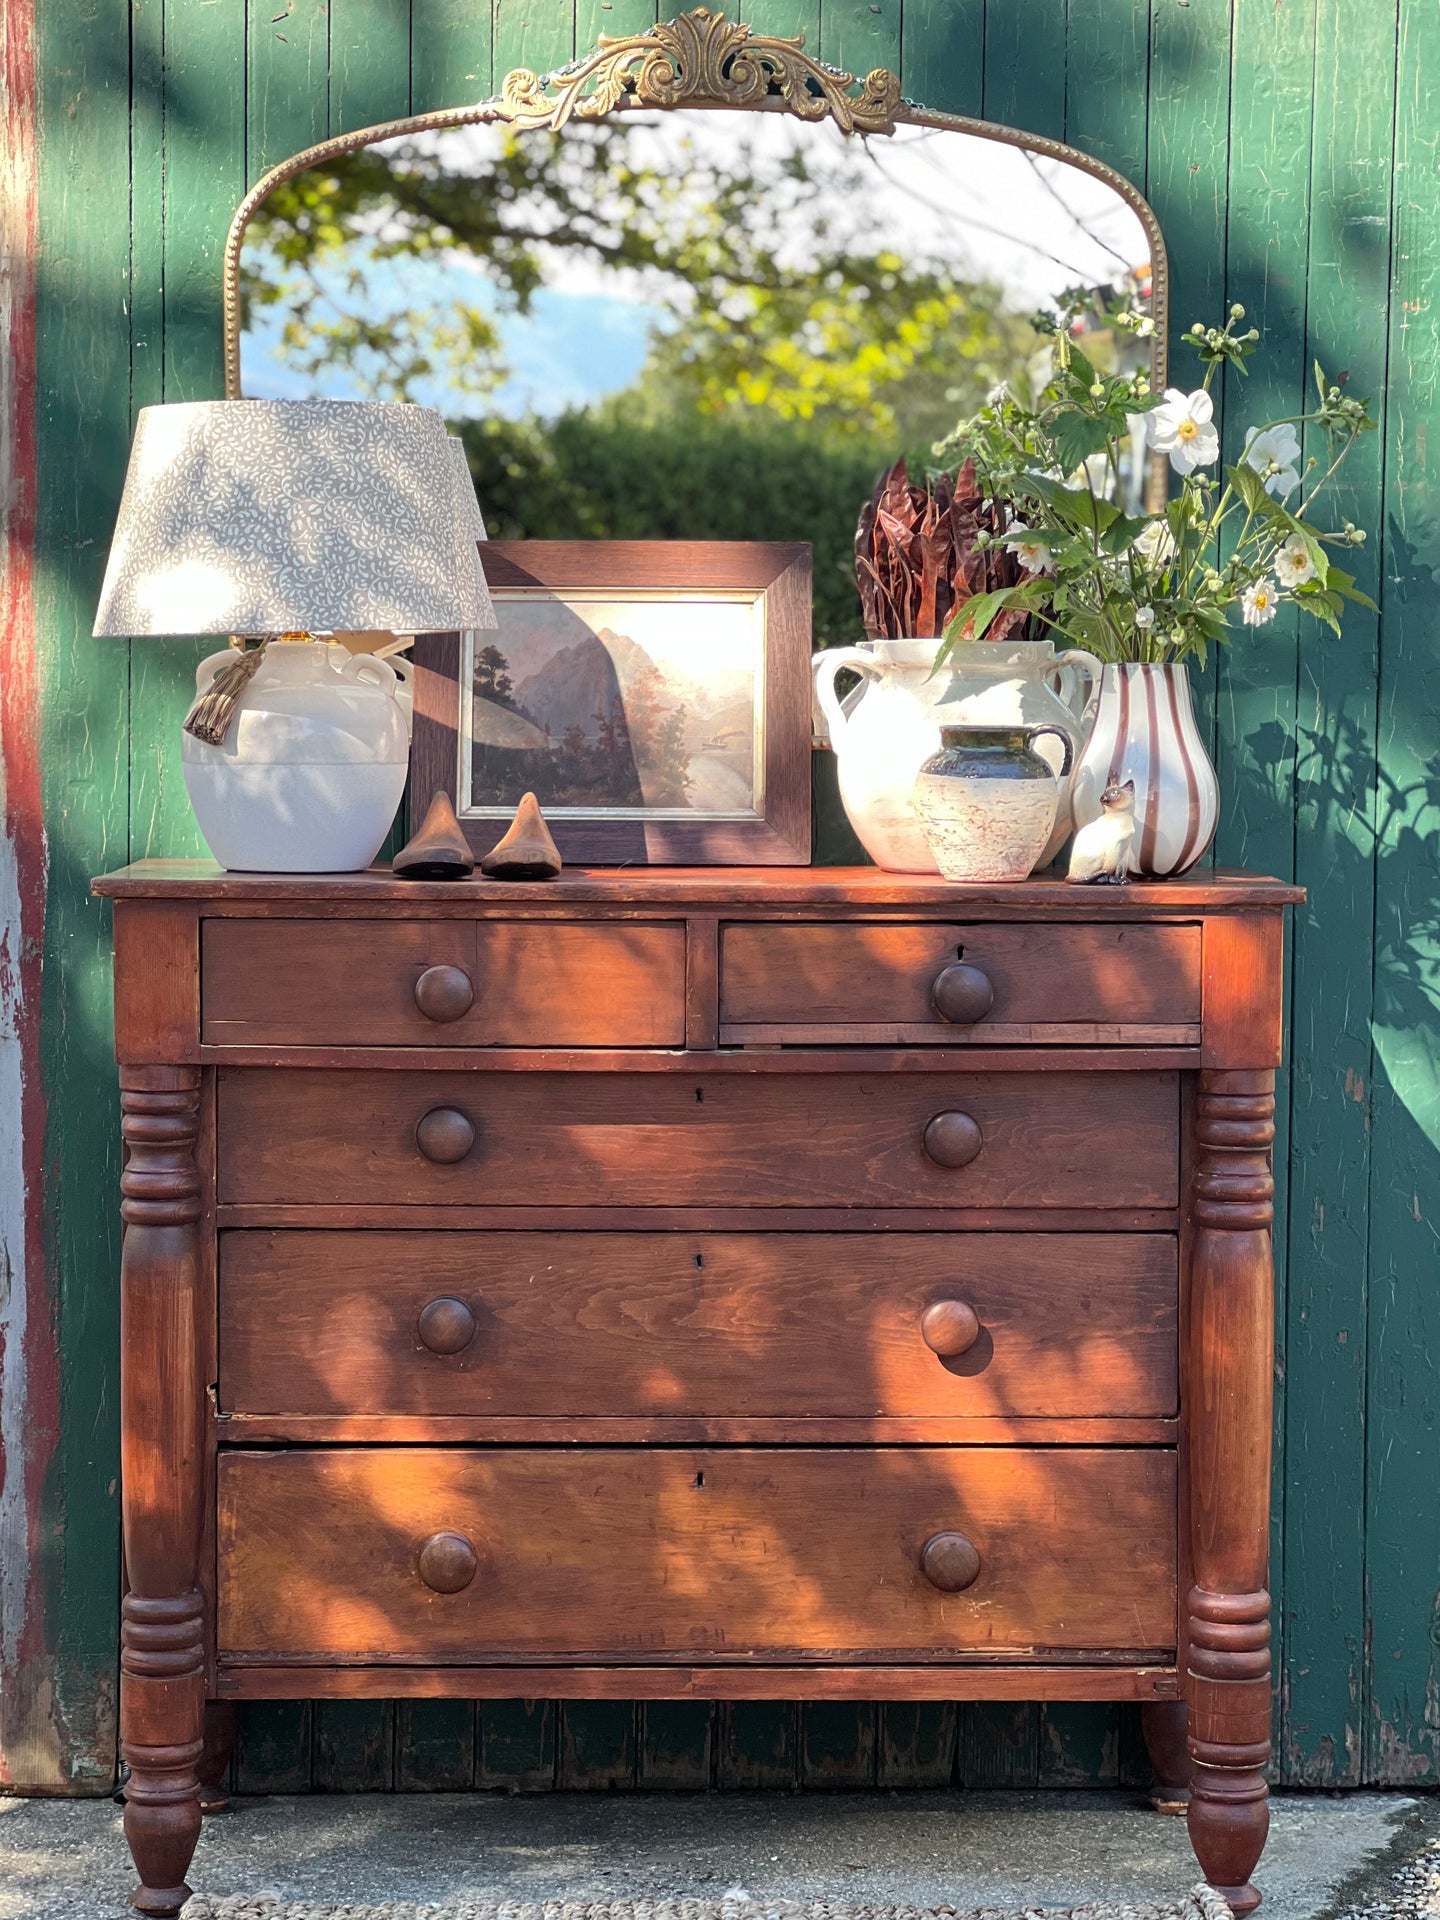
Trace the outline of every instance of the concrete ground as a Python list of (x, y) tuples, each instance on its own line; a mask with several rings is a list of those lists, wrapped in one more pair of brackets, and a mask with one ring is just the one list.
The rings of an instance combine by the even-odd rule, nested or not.
[[(911, 1794), (897, 1795), (558, 1795), (512, 1798), (476, 1794), (244, 1799), (206, 1823), (190, 1884), (213, 1895), (261, 1891), (320, 1901), (442, 1900), (461, 1894), (490, 1898), (657, 1896), (685, 1892), (712, 1898), (738, 1885), (761, 1897), (872, 1903), (1028, 1906), (1176, 1899), (1198, 1879), (1183, 1821), (1157, 1815), (1133, 1794)], [(1263, 1920), (1334, 1920), (1335, 1916), (1440, 1915), (1440, 1801), (1365, 1795), (1276, 1797), (1270, 1844), (1257, 1880), (1265, 1897)], [(117, 1807), (112, 1802), (0, 1800), (0, 1920), (120, 1920), (132, 1881)]]

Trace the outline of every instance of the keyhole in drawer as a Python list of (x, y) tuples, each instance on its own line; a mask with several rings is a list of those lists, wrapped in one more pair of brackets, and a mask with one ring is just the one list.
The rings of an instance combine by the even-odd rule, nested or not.
[(694, 1264), (697, 1270), (703, 1269), (704, 1263), (703, 1255), (697, 1252), (694, 1256)]
[(697, 1103), (703, 1103), (704, 1097), (703, 1088), (697, 1087), (695, 1091), (695, 1096)]
[(957, 959), (963, 960), (966, 949), (964, 945), (960, 943), (955, 950)]
[(704, 1489), (704, 1473), (702, 1471), (697, 1473), (693, 1484), (696, 1489)]

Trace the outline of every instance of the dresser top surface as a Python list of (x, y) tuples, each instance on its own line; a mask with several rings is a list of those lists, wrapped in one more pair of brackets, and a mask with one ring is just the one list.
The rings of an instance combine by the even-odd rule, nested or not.
[(245, 903), (263, 912), (266, 903), (322, 909), (329, 903), (494, 908), (508, 904), (723, 908), (740, 904), (809, 907), (1004, 909), (1053, 913), (1058, 917), (1142, 918), (1173, 913), (1277, 907), (1302, 901), (1304, 890), (1275, 878), (1229, 869), (1207, 870), (1203, 877), (1132, 883), (1118, 888), (1073, 885), (1063, 879), (1043, 878), (1017, 883), (964, 884), (884, 872), (874, 868), (569, 868), (554, 881), (515, 883), (481, 879), (456, 882), (401, 882), (383, 867), (347, 874), (228, 873), (209, 860), (151, 859), (134, 863), (91, 883), (95, 894), (125, 900), (158, 899)]

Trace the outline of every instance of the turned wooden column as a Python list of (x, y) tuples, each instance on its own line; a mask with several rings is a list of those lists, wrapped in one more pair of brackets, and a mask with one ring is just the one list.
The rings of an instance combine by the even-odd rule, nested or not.
[(121, 1745), (131, 1772), (126, 1791), (125, 1832), (141, 1880), (131, 1902), (145, 1915), (174, 1916), (190, 1894), (185, 1879), (201, 1825), (197, 1769), (202, 1757), (205, 1698), (202, 1598), (197, 1585), (202, 1513), (203, 1395), (197, 1336), (200, 1188), (196, 1157), (200, 1071), (189, 1067), (121, 1066), (122, 1134), (129, 1153), (121, 1179), (124, 1232), (121, 1271), (122, 1372), (121, 1387), (123, 1529), (129, 1589), (121, 1606)]
[(1268, 1563), (1273, 1321), (1272, 1223), (1273, 1207), (1274, 1071), (1214, 1070), (1201, 1072), (1196, 1117), (1196, 1163), (1188, 1363), (1192, 1585), (1188, 1597), (1188, 1741), (1193, 1770), (1188, 1822), (1195, 1853), (1208, 1880), (1240, 1915), (1254, 1910), (1261, 1898), (1249, 1881), (1265, 1843), (1269, 1819), (1266, 1780), (1271, 1709)]

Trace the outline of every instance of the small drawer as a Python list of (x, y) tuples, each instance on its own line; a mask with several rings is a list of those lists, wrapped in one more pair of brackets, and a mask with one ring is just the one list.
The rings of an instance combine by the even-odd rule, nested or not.
[(1048, 922), (1032, 924), (734, 924), (723, 927), (721, 953), (721, 1043), (894, 1042), (1198, 1045), (1201, 1002), (1200, 928), (1195, 925), (1070, 925)]
[(202, 927), (202, 1040), (209, 1045), (576, 1047), (669, 1047), (684, 1044), (684, 924), (563, 924), (531, 921), (208, 919)]
[(1174, 1416), (1177, 1398), (1177, 1248), (1174, 1236), (1093, 1234), (655, 1233), (248, 1230), (221, 1236), (219, 1287), (221, 1409), (242, 1414), (570, 1417)]
[(438, 1073), (221, 1068), (219, 1084), (218, 1191), (221, 1202), (582, 1206), (1171, 1209), (1178, 1203), (1179, 1076), (1172, 1072), (1033, 1074), (708, 1072)]
[(221, 1453), (218, 1472), (218, 1648), (222, 1660), (472, 1663), (489, 1659), (952, 1660), (970, 1655), (1013, 1658), (1162, 1657), (1176, 1646), (1176, 1456), (1163, 1449), (351, 1449)]

